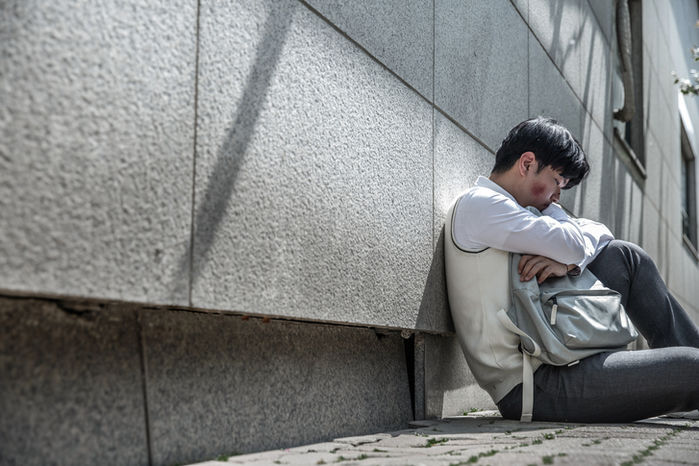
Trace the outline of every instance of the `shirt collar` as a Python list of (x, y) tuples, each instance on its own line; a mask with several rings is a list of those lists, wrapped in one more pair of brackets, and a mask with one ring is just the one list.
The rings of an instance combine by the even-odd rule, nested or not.
[(475, 186), (484, 187), (490, 189), (506, 196), (516, 202), (517, 202), (515, 198), (507, 191), (499, 185), (488, 178), (484, 176), (478, 176), (477, 181), (476, 179)]

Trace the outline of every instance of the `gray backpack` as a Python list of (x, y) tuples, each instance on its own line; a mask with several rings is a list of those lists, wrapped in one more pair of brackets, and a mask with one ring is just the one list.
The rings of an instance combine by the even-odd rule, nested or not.
[(539, 285), (536, 278), (521, 283), (517, 269), (521, 254), (510, 254), (510, 285), (512, 296), (512, 305), (508, 311), (500, 310), (497, 317), (505, 327), (520, 336), (520, 345), (523, 356), (523, 377), (522, 422), (531, 422), (533, 403), (533, 372), (530, 358), (536, 358), (545, 364), (560, 366), (577, 364), (581, 359), (602, 352), (625, 350), (628, 344), (637, 338), (638, 334), (626, 314), (619, 293), (604, 286), (587, 268), (578, 276), (570, 276), (551, 278)]

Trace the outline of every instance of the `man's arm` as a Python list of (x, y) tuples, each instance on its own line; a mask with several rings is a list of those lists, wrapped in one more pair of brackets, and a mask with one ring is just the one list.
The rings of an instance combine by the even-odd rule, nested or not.
[(586, 220), (571, 219), (558, 204), (551, 204), (540, 217), (523, 208), (512, 199), (499, 193), (486, 189), (475, 189), (466, 194), (457, 207), (455, 214), (455, 223), (454, 236), (458, 244), (468, 250), (477, 250), (490, 247), (523, 254), (547, 257), (561, 264), (578, 265), (582, 270), (597, 254), (599, 245), (613, 238), (608, 229), (599, 223)]
[(518, 267), (518, 272), (520, 275), (520, 281), (525, 282), (537, 277), (538, 283), (540, 284), (550, 277), (562, 277), (570, 273), (576, 266), (563, 264), (544, 256), (522, 255)]
[(610, 241), (614, 239), (614, 236), (608, 228), (608, 227), (603, 224), (587, 219), (581, 218), (572, 219), (576, 222), (583, 232), (588, 249), (593, 252), (592, 254), (587, 256), (583, 262), (577, 264), (582, 271), (588, 264), (594, 260), (601, 249)]

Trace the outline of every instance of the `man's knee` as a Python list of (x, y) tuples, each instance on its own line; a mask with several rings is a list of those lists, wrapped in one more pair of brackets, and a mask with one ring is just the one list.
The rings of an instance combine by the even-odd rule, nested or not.
[(628, 241), (615, 239), (610, 242), (603, 250), (600, 254), (604, 254), (617, 256), (621, 259), (623, 258), (627, 263), (636, 265), (648, 262), (653, 262), (652, 259), (643, 248), (636, 244)]

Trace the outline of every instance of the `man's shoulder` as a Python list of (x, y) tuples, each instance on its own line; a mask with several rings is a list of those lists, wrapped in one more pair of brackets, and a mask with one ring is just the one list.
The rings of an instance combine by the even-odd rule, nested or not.
[(457, 206), (459, 210), (472, 210), (470, 209), (480, 210), (483, 208), (496, 203), (511, 201), (510, 198), (499, 192), (486, 186), (475, 185), (466, 190), (457, 200)]
[(453, 239), (459, 248), (468, 251), (478, 251), (494, 246), (488, 242), (489, 232), (489, 226), (503, 211), (510, 212), (518, 209), (517, 204), (510, 198), (502, 193), (488, 187), (480, 185), (475, 185), (462, 193), (456, 201), (454, 208), (453, 221), (451, 225)]

